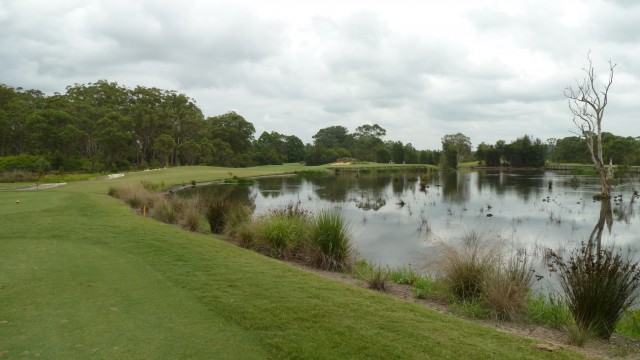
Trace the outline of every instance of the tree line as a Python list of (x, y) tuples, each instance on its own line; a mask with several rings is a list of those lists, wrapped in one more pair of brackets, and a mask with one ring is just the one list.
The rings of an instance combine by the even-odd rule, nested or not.
[[(204, 164), (233, 167), (301, 162), (316, 165), (340, 161), (370, 161), (382, 163), (429, 164), (456, 168), (461, 161), (476, 161), (488, 166), (540, 167), (546, 161), (587, 163), (591, 160), (586, 143), (577, 137), (542, 141), (526, 135), (508, 144), (503, 139), (492, 145), (481, 143), (473, 153), (470, 138), (461, 133), (444, 135), (440, 150), (418, 150), (410, 143), (385, 139), (387, 131), (377, 124), (360, 125), (352, 133), (345, 126), (331, 126), (320, 129), (313, 137), (313, 143), (305, 144), (297, 136), (265, 131), (256, 138), (254, 125), (235, 112), (205, 117), (193, 99), (174, 91), (138, 86), (132, 89), (104, 80), (93, 83), (67, 86), (65, 93), (48, 96), (38, 90), (25, 90), (0, 84), (0, 169), (20, 169), (44, 171), (114, 171), (165, 166)], [(603, 133), (604, 153), (617, 164), (640, 165), (640, 148), (638, 139)]]

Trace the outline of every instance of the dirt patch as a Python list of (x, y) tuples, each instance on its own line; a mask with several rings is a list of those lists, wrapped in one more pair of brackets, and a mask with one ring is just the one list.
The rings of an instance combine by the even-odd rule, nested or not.
[(330, 164), (332, 165), (341, 166), (346, 165), (350, 165), (353, 163), (349, 162), (337, 162)]
[[(496, 321), (464, 317), (465, 319), (496, 330), (532, 339), (538, 342), (535, 346), (542, 351), (556, 351), (560, 349), (570, 349), (588, 356), (606, 359), (640, 359), (640, 341), (614, 334), (610, 341), (595, 339), (590, 340), (582, 347), (567, 344), (567, 334), (560, 330), (534, 324)], [(390, 283), (383, 294), (401, 300), (420, 304), (440, 313), (463, 317), (458, 314), (453, 313), (446, 302), (441, 299), (434, 298), (430, 299), (416, 299), (411, 286)], [(289, 263), (294, 266), (314, 273), (324, 277), (342, 281), (350, 285), (366, 288), (365, 282), (355, 278), (349, 274), (320, 270), (296, 263)]]

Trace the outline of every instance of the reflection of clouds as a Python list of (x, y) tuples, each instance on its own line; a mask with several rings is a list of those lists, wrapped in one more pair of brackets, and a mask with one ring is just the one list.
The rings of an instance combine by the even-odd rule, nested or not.
[[(354, 242), (360, 255), (383, 265), (406, 265), (415, 254), (425, 249), (427, 239), (436, 237), (446, 241), (460, 235), (463, 229), (488, 228), (498, 234), (501, 241), (516, 242), (525, 247), (572, 248), (588, 240), (601, 211), (600, 203), (591, 201), (591, 196), (599, 191), (598, 178), (579, 176), (580, 183), (577, 189), (572, 189), (570, 180), (573, 175), (529, 173), (519, 176), (502, 173), (469, 172), (457, 174), (433, 172), (426, 178), (429, 186), (424, 193), (417, 191), (418, 183), (406, 182), (397, 174), (346, 174), (324, 178), (296, 180), (288, 179), (270, 180), (269, 190), (280, 189), (279, 196), (261, 195), (261, 178), (251, 189), (251, 195), (255, 197), (257, 214), (265, 208), (280, 207), (292, 202), (300, 202), (303, 208), (316, 212), (321, 209), (339, 208), (351, 224), (354, 231)], [(601, 233), (602, 243), (634, 248), (640, 250), (640, 225), (635, 207), (639, 204), (626, 201), (621, 205), (612, 204), (611, 232), (606, 230)], [(618, 192), (631, 193), (630, 188), (621, 185), (616, 188)], [(553, 179), (553, 189), (548, 191), (548, 179)], [(394, 206), (401, 200), (405, 202), (405, 207)], [(429, 237), (424, 232), (428, 224)], [(486, 217), (489, 212), (494, 217)], [(423, 231), (418, 230), (423, 224)]]

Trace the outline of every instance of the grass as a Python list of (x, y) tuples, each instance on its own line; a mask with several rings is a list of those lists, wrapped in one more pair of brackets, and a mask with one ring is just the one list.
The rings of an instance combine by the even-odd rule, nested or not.
[[(213, 180), (228, 176), (229, 169), (200, 167), (189, 167), (128, 174), (120, 179), (77, 182), (56, 189), (34, 192), (0, 191), (0, 215), (3, 221), (0, 236), (0, 353), (9, 358), (33, 356), (64, 359), (107, 358), (147, 359), (204, 358), (380, 358), (403, 359), (447, 358), (576, 359), (584, 356), (565, 349), (547, 353), (536, 349), (534, 341), (503, 333), (410, 303), (327, 279), (232, 245), (215, 237), (190, 232), (133, 214), (127, 205), (106, 195), (109, 186), (148, 181), (171, 185), (185, 182)], [(243, 177), (278, 172), (288, 166), (231, 170)]]
[(549, 326), (558, 329), (564, 329), (573, 322), (571, 313), (565, 303), (560, 299), (551, 295), (547, 297), (540, 295), (536, 296), (529, 296), (527, 299), (527, 311), (529, 315), (529, 319), (534, 323)]
[(353, 250), (349, 225), (340, 213), (335, 211), (322, 211), (314, 219), (311, 229), (311, 242), (319, 249), (315, 262), (319, 268), (330, 270), (350, 270)]
[(391, 271), (387, 268), (379, 265), (374, 265), (370, 264), (364, 260), (359, 260), (355, 265), (355, 269), (356, 277), (362, 280), (364, 280), (368, 288), (374, 290), (384, 292), (387, 288), (388, 279)]
[(620, 320), (616, 328), (616, 332), (636, 339), (640, 339), (640, 309), (636, 309), (627, 311)]

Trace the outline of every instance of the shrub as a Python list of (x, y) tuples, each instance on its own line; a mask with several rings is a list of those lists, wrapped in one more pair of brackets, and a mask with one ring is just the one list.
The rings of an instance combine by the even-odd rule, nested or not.
[(13, 155), (4, 157), (0, 157), (0, 172), (10, 171), (15, 170), (23, 172), (44, 172), (50, 170), (50, 164), (44, 157), (25, 154), (21, 154), (19, 155)]
[(315, 219), (312, 226), (311, 235), (311, 239), (312, 243), (318, 250), (314, 263), (318, 268), (329, 270), (347, 270), (351, 268), (352, 251), (351, 238), (349, 227), (340, 213), (327, 211), (322, 211)]
[(550, 250), (551, 261), (550, 266), (552, 271), (556, 271), (569, 308), (578, 327), (583, 331), (592, 330), (601, 338), (609, 339), (617, 324), (626, 309), (630, 308), (640, 294), (640, 270), (637, 262), (632, 261), (630, 257), (622, 255), (613, 248), (604, 248), (596, 250), (587, 244), (583, 243), (580, 247), (573, 251), (571, 257), (567, 260)]

